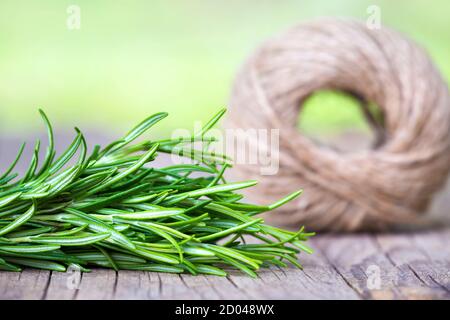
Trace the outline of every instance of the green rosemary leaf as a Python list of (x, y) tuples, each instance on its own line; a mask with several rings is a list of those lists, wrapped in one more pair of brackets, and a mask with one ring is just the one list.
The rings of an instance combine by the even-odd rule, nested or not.
[(128, 265), (120, 264), (119, 262), (119, 267), (125, 269), (129, 270), (144, 271), (158, 272), (171, 273), (181, 273), (185, 270), (184, 269), (176, 266), (168, 265), (157, 264), (135, 265)]
[(178, 238), (185, 239), (192, 239), (192, 237), (177, 230), (166, 226), (154, 223), (148, 222), (134, 222), (133, 220), (132, 224), (151, 231), (154, 229), (152, 228), (157, 228), (164, 232), (166, 232), (171, 235)]
[(138, 246), (136, 249), (132, 250), (131, 251), (139, 255), (148, 259), (160, 262), (171, 264), (179, 264), (179, 260), (172, 256), (168, 254), (164, 254), (159, 252), (153, 251), (149, 249), (142, 246)]
[(230, 234), (238, 232), (250, 226), (263, 222), (263, 219), (255, 219), (255, 220), (247, 222), (231, 228), (226, 229), (222, 231), (198, 238), (198, 240), (203, 242), (206, 241), (217, 238), (222, 238)]
[(184, 211), (183, 209), (174, 208), (172, 209), (157, 209), (145, 211), (131, 213), (119, 214), (114, 214), (110, 217), (113, 218), (121, 218), (124, 220), (146, 220), (164, 218), (176, 216), (181, 214), (185, 212)]
[(18, 258), (6, 257), (5, 260), (9, 262), (24, 266), (53, 271), (61, 272), (65, 272), (66, 268), (62, 265), (54, 262), (49, 261), (32, 259), (24, 258)]
[(181, 267), (186, 271), (193, 275), (197, 275), (198, 273), (197, 267), (193, 263), (188, 260), (184, 260), (179, 266)]
[(155, 124), (169, 115), (163, 112), (162, 113), (158, 113), (149, 117), (142, 122), (130, 131), (125, 137), (121, 139), (119, 143), (115, 143), (110, 147), (109, 145), (100, 155), (106, 154), (106, 155), (114, 152), (128, 144), (144, 133), (146, 131)]
[(58, 245), (53, 244), (49, 244), (47, 245), (10, 245), (6, 246), (4, 245), (0, 246), (0, 250), (17, 253), (34, 253), (51, 251), (59, 249), (61, 247)]
[(22, 181), (23, 182), (25, 182), (31, 179), (33, 176), (38, 165), (38, 161), (40, 146), (40, 140), (38, 139), (35, 144), (35, 146), (33, 154), (31, 161)]
[[(118, 263), (121, 262), (127, 262), (139, 264), (142, 264), (146, 262), (146, 260), (140, 257), (128, 254), (120, 253), (111, 253), (110, 255), (112, 259)], [(72, 255), (84, 261), (107, 261), (106, 256), (101, 253), (91, 251), (87, 251), (85, 252), (77, 253), (73, 253)], [(101, 246), (97, 246), (98, 249)]]
[(106, 250), (101, 247), (97, 246), (94, 245), (94, 247), (98, 249), (104, 256), (107, 260), (111, 266), (115, 271), (118, 271), (119, 269), (118, 265), (116, 263), (112, 257)]
[[(1, 185), (7, 184), (9, 182), (17, 177), (19, 175), (16, 173), (14, 174), (13, 174), (3, 177), (5, 178), (0, 179), (0, 189), (1, 187), (2, 189)], [(5, 188), (5, 186), (2, 187)]]
[(22, 195), (22, 192), (19, 192), (0, 198), (0, 208), (1, 208), (7, 205), (17, 199)]
[(201, 264), (197, 264), (196, 267), (199, 273), (212, 275), (221, 276), (227, 276), (227, 273), (223, 270), (219, 268), (209, 265)]
[(224, 263), (228, 264), (237, 268), (242, 271), (248, 275), (253, 278), (257, 278), (257, 274), (252, 270), (248, 267), (242, 263), (241, 263), (226, 255), (220, 254), (221, 253), (216, 253), (217, 256), (222, 259)]
[(6, 262), (6, 261), (0, 258), (0, 270), (7, 271), (15, 272), (19, 272), (23, 270), (22, 269), (16, 266)]
[(231, 248), (221, 247), (216, 245), (206, 244), (201, 245), (209, 249), (215, 253), (217, 255), (228, 256), (228, 257), (233, 259), (238, 260), (250, 266), (255, 270), (259, 269), (259, 264), (263, 262), (255, 259), (251, 259), (240, 253), (236, 250), (230, 249)]
[(2, 256), (21, 257), (34, 259), (41, 260), (45, 260), (62, 262), (67, 263), (80, 263), (82, 264), (86, 262), (73, 255), (69, 255), (64, 253), (57, 250), (53, 251), (37, 252), (19, 252), (21, 253), (4, 251), (0, 250), (0, 255)]
[(205, 126), (195, 135), (202, 137), (222, 118), (226, 111), (226, 108), (223, 108), (206, 123)]
[(39, 109), (39, 112), (42, 118), (43, 119), (47, 129), (47, 133), (49, 141), (49, 144), (46, 153), (45, 159), (40, 170), (38, 174), (38, 176), (42, 174), (44, 172), (48, 170), (51, 165), (52, 162), (55, 155), (54, 144), (54, 136), (52, 127), (50, 122), (43, 110)]
[(172, 244), (179, 254), (180, 260), (180, 262), (183, 262), (183, 252), (180, 246), (176, 240), (167, 232), (165, 232), (165, 230), (159, 227), (154, 226), (147, 224), (146, 227), (149, 230), (153, 232), (163, 238), (167, 240)]
[(224, 184), (216, 186), (208, 187), (195, 190), (187, 192), (184, 194), (179, 194), (173, 197), (179, 198), (184, 196), (185, 197), (189, 197), (193, 198), (217, 193), (221, 192), (225, 192), (237, 190), (250, 187), (255, 185), (258, 181), (243, 181), (245, 182), (240, 182), (234, 183)]
[(0, 229), (0, 235), (3, 235), (8, 233), (14, 230), (29, 220), (33, 215), (35, 213), (36, 207), (35, 203), (34, 202), (29, 209), (24, 213), (16, 219), (9, 224), (4, 227)]
[(165, 223), (164, 225), (172, 227), (176, 227), (189, 226), (194, 226), (201, 222), (209, 217), (209, 213), (205, 213), (201, 215), (187, 220), (184, 220), (175, 222)]
[(198, 247), (184, 246), (183, 247), (183, 251), (188, 254), (191, 255), (195, 256), (208, 257), (216, 255), (212, 251), (202, 248)]
[(48, 236), (60, 236), (58, 237), (64, 236), (68, 236), (76, 234), (84, 230), (89, 225), (85, 224), (80, 226), (79, 226), (72, 229), (62, 231), (51, 233), (42, 233), (43, 235)]
[[(21, 157), (22, 154), (26, 145), (25, 141), (20, 147), (17, 155), (13, 162), (11, 164), (2, 176), (0, 176), (0, 180), (2, 180), (10, 174), (17, 164), (17, 163)], [(0, 185), (4, 183), (6, 183), (7, 182), (2, 182)]]
[(300, 191), (297, 191), (274, 203), (268, 206), (268, 211), (271, 210), (273, 210), (294, 199), (298, 197), (298, 196), (302, 194), (303, 190), (298, 190)]
[(110, 233), (101, 233), (97, 234), (90, 234), (74, 236), (35, 236), (20, 238), (10, 239), (16, 242), (26, 242), (44, 244), (53, 244), (61, 246), (81, 246), (95, 243), (106, 239), (110, 237)]
[(55, 227), (45, 226), (43, 227), (34, 228), (10, 233), (7, 234), (8, 239), (9, 238), (14, 238), (31, 236), (40, 234), (44, 234), (53, 230), (54, 228)]
[(71, 144), (51, 166), (49, 169), (49, 173), (52, 174), (57, 172), (65, 165), (70, 161), (78, 149), (80, 145), (82, 136), (79, 132), (76, 137)]

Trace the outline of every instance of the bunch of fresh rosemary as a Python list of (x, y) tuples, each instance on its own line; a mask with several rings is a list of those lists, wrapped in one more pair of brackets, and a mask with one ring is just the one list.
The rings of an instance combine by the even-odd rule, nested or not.
[[(226, 110), (221, 110), (199, 133), (189, 138), (171, 139), (130, 144), (148, 129), (165, 117), (167, 113), (158, 113), (143, 121), (125, 136), (103, 148), (97, 145), (88, 156), (86, 142), (79, 129), (71, 145), (59, 157), (55, 157), (53, 129), (46, 115), (40, 111), (48, 130), (49, 144), (42, 165), (38, 166), (40, 143), (36, 144), (28, 170), (21, 179), (12, 173), (26, 145), (22, 145), (15, 160), (0, 178), (0, 270), (20, 271), (23, 266), (64, 272), (68, 266), (87, 272), (88, 265), (119, 269), (198, 274), (226, 275), (225, 266), (236, 267), (254, 278), (260, 266), (275, 265), (284, 267), (289, 262), (299, 267), (296, 256), (301, 251), (312, 252), (304, 243), (313, 233), (305, 233), (302, 228), (297, 232), (291, 232), (263, 224), (255, 215), (273, 209), (298, 196), (301, 192), (296, 192), (270, 206), (260, 206), (240, 202), (243, 197), (233, 191), (253, 186), (255, 181), (227, 183), (222, 175), (229, 165), (226, 157), (194, 148), (195, 141), (212, 141), (204, 135), (218, 121)], [(195, 160), (195, 164), (181, 164), (158, 168), (146, 165), (157, 157), (157, 152), (175, 152)], [(260, 239), (257, 243), (249, 244), (244, 241), (250, 236)]]

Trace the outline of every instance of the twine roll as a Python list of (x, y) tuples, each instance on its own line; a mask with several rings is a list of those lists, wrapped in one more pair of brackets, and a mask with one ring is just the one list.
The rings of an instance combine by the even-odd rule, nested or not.
[[(400, 224), (416, 222), (427, 207), (434, 193), (445, 183), (450, 167), (450, 100), (447, 86), (426, 52), (410, 40), (388, 28), (369, 30), (364, 23), (351, 20), (321, 19), (300, 25), (266, 42), (248, 59), (239, 72), (233, 86), (226, 127), (233, 129), (280, 129), (279, 172), (275, 175), (261, 175), (259, 165), (236, 164), (235, 173), (241, 178), (258, 179), (259, 183), (248, 196), (259, 203), (271, 202), (299, 188), (305, 189), (303, 195), (267, 216), (273, 223), (292, 226), (305, 225), (314, 230), (346, 231), (368, 229), (381, 229)], [(385, 122), (377, 127), (369, 112), (365, 113), (377, 129), (378, 142), (373, 149), (352, 153), (342, 153), (314, 143), (297, 130), (298, 113), (303, 101), (320, 88), (346, 91), (359, 98), (367, 112), (366, 102), (373, 102), (381, 109)], [(267, 141), (261, 139), (250, 144), (251, 152), (267, 148)]]

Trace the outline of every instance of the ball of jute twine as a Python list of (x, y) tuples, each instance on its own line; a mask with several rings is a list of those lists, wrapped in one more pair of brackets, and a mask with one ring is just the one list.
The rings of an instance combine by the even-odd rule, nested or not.
[[(444, 184), (450, 168), (450, 100), (447, 86), (424, 50), (400, 34), (387, 28), (371, 30), (363, 23), (351, 20), (321, 19), (300, 25), (264, 43), (247, 61), (238, 73), (232, 91), (226, 127), (237, 129), (279, 129), (279, 172), (275, 175), (261, 175), (259, 165), (236, 164), (235, 174), (243, 178), (255, 178), (260, 181), (249, 196), (260, 203), (271, 202), (299, 188), (304, 189), (303, 195), (267, 216), (273, 223), (292, 226), (305, 225), (310, 229), (343, 231), (377, 229), (418, 221), (427, 207), (434, 193)], [(298, 131), (297, 124), (299, 109), (306, 98), (319, 89), (341, 90), (357, 96), (369, 121), (376, 129), (377, 142), (373, 149), (344, 154), (329, 148), (317, 145)], [(381, 125), (373, 119), (367, 107), (368, 102), (376, 103), (384, 115), (384, 121)], [(250, 143), (251, 152), (268, 149), (268, 139), (258, 139)]]

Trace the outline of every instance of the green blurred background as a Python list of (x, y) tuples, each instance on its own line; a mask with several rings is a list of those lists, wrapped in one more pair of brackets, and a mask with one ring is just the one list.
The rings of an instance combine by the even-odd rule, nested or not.
[[(252, 49), (265, 39), (299, 22), (318, 16), (350, 16), (365, 20), (367, 6), (374, 4), (380, 6), (382, 23), (402, 31), (426, 47), (447, 80), (450, 79), (450, 0), (350, 1), (270, 1), (266, 0), (228, 1), (87, 1), (38, 1), (2, 0), (0, 4), (0, 129), (2, 133), (20, 134), (43, 129), (37, 110), (38, 106), (45, 109), (57, 128), (78, 127), (114, 133), (124, 131), (149, 114), (165, 110), (171, 114), (156, 135), (168, 134), (174, 129), (180, 127), (190, 128), (193, 120), (205, 120), (227, 103), (230, 86), (236, 70)], [(352, 100), (335, 94), (325, 93), (314, 97), (308, 103), (302, 124), (306, 129), (323, 131), (362, 126), (361, 117)], [(67, 7), (74, 4), (81, 8), (81, 30), (69, 30), (66, 25)]]

